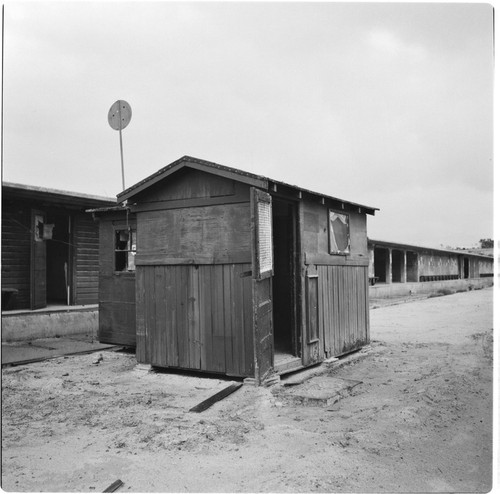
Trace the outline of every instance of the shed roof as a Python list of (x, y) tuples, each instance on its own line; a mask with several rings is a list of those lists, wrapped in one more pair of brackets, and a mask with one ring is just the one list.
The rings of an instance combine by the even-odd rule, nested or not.
[(13, 197), (17, 199), (30, 200), (53, 206), (64, 207), (72, 209), (82, 209), (116, 204), (116, 201), (112, 198), (98, 196), (80, 193), (66, 191), (16, 183), (2, 182), (2, 196), (6, 198)]
[(471, 249), (449, 249), (437, 248), (431, 247), (419, 246), (412, 244), (401, 243), (389, 241), (381, 240), (377, 240), (369, 238), (367, 243), (375, 247), (378, 246), (383, 247), (398, 248), (408, 250), (414, 250), (430, 252), (436, 252), (449, 254), (456, 255), (464, 255), (485, 258), (492, 258), (494, 254), (486, 253), (488, 252), (475, 251)]
[(117, 195), (118, 201), (122, 202), (131, 198), (153, 185), (183, 168), (187, 167), (218, 175), (256, 187), (269, 190), (274, 186), (280, 185), (289, 188), (321, 198), (329, 199), (362, 208), (364, 212), (373, 215), (378, 208), (367, 206), (306, 189), (262, 176), (248, 172), (188, 156), (183, 157), (159, 170), (155, 173), (123, 191)]

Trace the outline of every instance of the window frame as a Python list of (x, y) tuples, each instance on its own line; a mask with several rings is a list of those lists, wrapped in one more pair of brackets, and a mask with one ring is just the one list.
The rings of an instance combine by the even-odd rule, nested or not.
[[(115, 274), (135, 274), (136, 268), (135, 260), (134, 258), (133, 268), (130, 270), (131, 264), (129, 260), (131, 255), (135, 257), (137, 250), (137, 229), (138, 228), (124, 225), (115, 225), (113, 232), (113, 270)], [(126, 249), (118, 249), (117, 240), (119, 232), (125, 232), (129, 233), (129, 237), (127, 241)], [(117, 262), (118, 254), (122, 253), (125, 253), (125, 268), (121, 270), (117, 269)]]
[[(351, 251), (350, 224), (350, 216), (347, 212), (343, 211), (339, 211), (332, 209), (328, 209), (328, 232), (329, 254), (332, 255), (339, 255), (346, 256), (350, 255)], [(348, 225), (347, 226), (347, 245), (346, 249), (342, 250), (339, 249), (336, 241), (335, 240), (335, 232), (333, 231), (332, 222), (335, 219), (334, 216), (338, 217), (342, 217), (346, 220), (344, 224)]]

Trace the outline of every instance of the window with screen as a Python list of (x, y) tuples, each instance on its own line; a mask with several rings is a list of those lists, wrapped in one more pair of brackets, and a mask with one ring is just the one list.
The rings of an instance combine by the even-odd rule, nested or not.
[(350, 250), (349, 218), (348, 215), (329, 210), (329, 248), (330, 254), (345, 255), (349, 254)]
[(256, 226), (256, 250), (257, 278), (260, 279), (272, 276), (273, 272), (273, 255), (272, 232), (272, 215), (271, 196), (261, 191), (256, 190), (255, 214)]
[(115, 230), (115, 271), (122, 272), (128, 272), (135, 271), (136, 240), (136, 230), (132, 229)]

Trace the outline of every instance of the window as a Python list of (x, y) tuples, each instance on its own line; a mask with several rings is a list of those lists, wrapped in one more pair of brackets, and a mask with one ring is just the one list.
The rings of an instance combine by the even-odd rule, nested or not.
[(135, 271), (136, 240), (136, 230), (131, 229), (115, 230), (115, 270), (120, 272)]
[(272, 231), (272, 217), (271, 196), (264, 192), (254, 188), (255, 198), (255, 212), (256, 234), (255, 243), (256, 241), (256, 279), (263, 279), (273, 275), (273, 254)]
[(345, 255), (349, 254), (350, 250), (349, 221), (349, 215), (338, 213), (331, 210), (329, 212), (329, 238), (330, 254)]

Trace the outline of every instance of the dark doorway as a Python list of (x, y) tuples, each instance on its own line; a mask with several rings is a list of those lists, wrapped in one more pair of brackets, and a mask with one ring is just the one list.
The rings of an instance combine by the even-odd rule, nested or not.
[(378, 278), (378, 282), (387, 282), (388, 254), (388, 249), (375, 247), (374, 252), (374, 275)]
[(69, 288), (71, 285), (71, 274), (70, 255), (71, 251), (70, 238), (70, 219), (68, 215), (54, 214), (47, 214), (47, 223), (51, 230), (46, 240), (47, 250), (47, 302), (50, 304), (69, 305), (71, 294)]
[(297, 219), (296, 205), (292, 202), (273, 197), (272, 209), (273, 215), (273, 253), (274, 259), (273, 292), (273, 321), (275, 354), (299, 355), (296, 332), (297, 324), (296, 309), (296, 292), (297, 294), (295, 260), (297, 237), (296, 223)]
[(467, 279), (469, 278), (469, 260), (468, 258), (464, 258), (464, 278)]
[(399, 250), (393, 249), (392, 252), (392, 282), (398, 282), (398, 283), (403, 281), (402, 277), (404, 270), (404, 252)]

